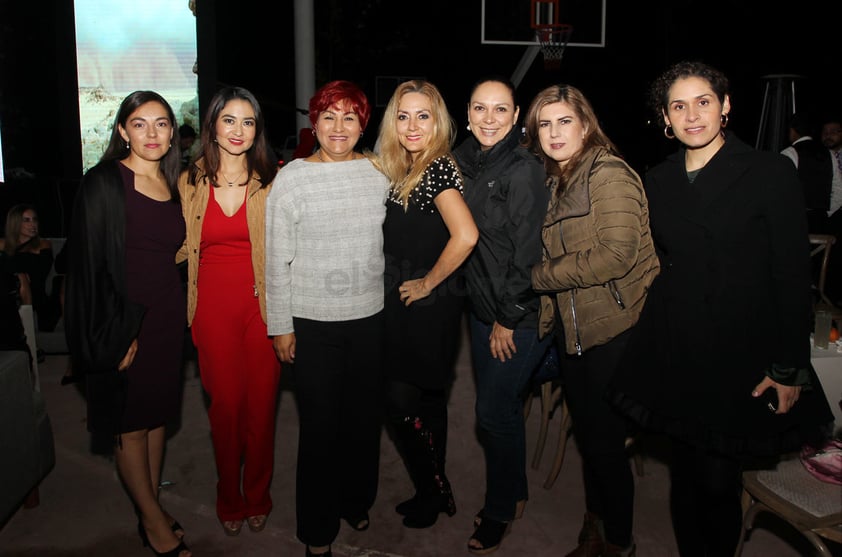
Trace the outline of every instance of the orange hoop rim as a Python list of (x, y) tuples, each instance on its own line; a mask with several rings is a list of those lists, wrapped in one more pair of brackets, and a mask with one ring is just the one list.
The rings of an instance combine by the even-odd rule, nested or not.
[[(536, 36), (542, 45), (551, 44), (566, 45), (573, 30), (573, 26), (569, 24), (549, 23), (551, 24), (539, 24), (533, 25), (533, 29), (535, 30)], [(554, 34), (563, 40), (560, 41), (552, 41)]]

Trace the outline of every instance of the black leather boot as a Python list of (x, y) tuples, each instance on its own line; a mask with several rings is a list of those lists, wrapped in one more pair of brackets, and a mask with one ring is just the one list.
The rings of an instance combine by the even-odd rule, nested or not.
[(436, 443), (435, 435), (427, 428), (419, 417), (404, 417), (397, 430), (402, 442), (400, 443), (405, 461), (416, 488), (416, 496), (396, 506), (396, 512), (404, 515), (403, 524), (411, 528), (427, 528), (435, 524), (440, 513), (445, 513), (452, 517), (456, 511), (450, 484), (444, 473), (444, 451)]

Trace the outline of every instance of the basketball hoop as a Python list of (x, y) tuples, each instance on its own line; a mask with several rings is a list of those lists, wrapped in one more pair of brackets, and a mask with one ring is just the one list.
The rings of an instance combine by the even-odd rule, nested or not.
[(567, 45), (573, 30), (572, 25), (552, 23), (554, 24), (543, 24), (535, 26), (535, 30), (536, 38), (540, 45), (544, 60), (545, 70), (550, 71), (559, 70), (563, 54)]

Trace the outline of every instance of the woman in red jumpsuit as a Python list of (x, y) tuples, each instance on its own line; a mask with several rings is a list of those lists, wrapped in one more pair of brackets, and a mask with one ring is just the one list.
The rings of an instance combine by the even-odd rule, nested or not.
[(238, 87), (226, 87), (212, 98), (201, 129), (201, 152), (180, 178), (179, 187), (187, 230), (185, 246), (188, 263), (188, 318), (197, 350), (202, 383), (210, 398), (209, 417), (218, 475), (216, 511), (225, 533), (230, 536), (238, 535), (245, 521), (252, 531), (262, 531), (272, 507), (270, 490), (274, 461), (274, 428), (280, 369), (265, 323), (264, 248), (264, 206), (277, 167), (264, 134), (264, 120), (258, 102), (249, 91)]

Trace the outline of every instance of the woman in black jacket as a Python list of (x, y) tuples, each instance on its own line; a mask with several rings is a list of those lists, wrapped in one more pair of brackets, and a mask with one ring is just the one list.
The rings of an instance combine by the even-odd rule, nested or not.
[(453, 151), (465, 179), (464, 196), (479, 230), (479, 240), (465, 267), (470, 307), (471, 349), (477, 384), (476, 412), (480, 437), (486, 456), (486, 501), (475, 522), (476, 529), (468, 544), (469, 551), (479, 553), (493, 551), (500, 543), (511, 521), (521, 515), (528, 495), (525, 466), (526, 456), (522, 393), (550, 344), (550, 337), (539, 341), (537, 329), (539, 299), (531, 288), (531, 266), (541, 261), (541, 228), (549, 197), (544, 185), (545, 173), (541, 161), (520, 146), (520, 132), (516, 125), (519, 113), (512, 84), (503, 78), (480, 79), (473, 87), (468, 105), (468, 128), (474, 134)]
[(650, 226), (662, 269), (649, 292), (644, 310), (629, 342), (625, 360), (614, 379), (615, 403), (643, 426), (669, 434), (674, 440), (671, 467), (673, 524), (681, 556), (732, 555), (737, 545), (742, 517), (740, 505), (741, 469), (749, 457), (780, 454), (794, 449), (833, 418), (810, 362), (811, 309), (809, 248), (803, 197), (793, 164), (779, 154), (756, 151), (725, 130), (731, 109), (727, 78), (716, 69), (697, 62), (682, 62), (670, 68), (652, 84), (651, 104), (666, 125), (664, 135), (680, 140), (682, 148), (647, 173), (644, 183), (650, 210)]

